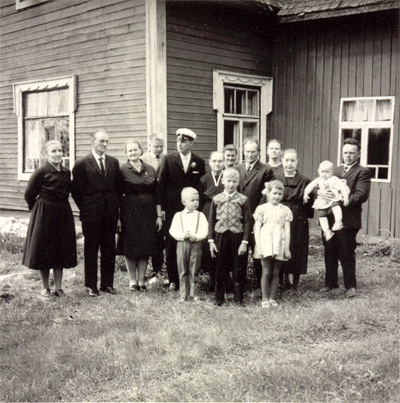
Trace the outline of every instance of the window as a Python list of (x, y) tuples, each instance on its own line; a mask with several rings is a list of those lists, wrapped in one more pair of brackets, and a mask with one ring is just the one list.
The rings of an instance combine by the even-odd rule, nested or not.
[(366, 98), (342, 98), (340, 111), (339, 134), (339, 148), (338, 163), (342, 163), (340, 152), (344, 140), (349, 137), (354, 137), (361, 143), (361, 154), (360, 161), (361, 165), (368, 167), (371, 171), (373, 181), (386, 182), (390, 182), (392, 153), (394, 104), (394, 97), (370, 97)]
[(49, 1), (50, 0), (16, 0), (16, 10), (18, 10), (33, 6), (35, 5)]
[(43, 163), (42, 147), (46, 141), (56, 139), (61, 141), (64, 152), (63, 165), (71, 169), (71, 164), (74, 160), (74, 127), (75, 99), (75, 76), (39, 82), (14, 84), (14, 102), (15, 112), (18, 117), (18, 180), (28, 180), (31, 173)]
[(226, 72), (214, 70), (214, 108), (217, 112), (217, 117), (218, 137), (217, 144), (218, 150), (222, 150), (223, 146), (227, 144), (235, 144), (239, 151), (238, 153), (240, 161), (243, 157), (243, 147), (245, 142), (249, 139), (253, 139), (259, 141), (261, 149), (261, 156), (265, 160), (266, 150), (266, 115), (272, 111), (272, 78)]

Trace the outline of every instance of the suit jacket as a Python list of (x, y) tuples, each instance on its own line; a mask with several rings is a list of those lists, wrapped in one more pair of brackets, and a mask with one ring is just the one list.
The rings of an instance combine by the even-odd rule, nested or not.
[(356, 163), (349, 170), (344, 176), (342, 174), (343, 170), (343, 166), (335, 168), (334, 175), (346, 181), (346, 183), (350, 190), (349, 205), (346, 207), (342, 207), (343, 213), (343, 222), (344, 228), (351, 229), (360, 229), (362, 225), (361, 221), (362, 209), (362, 204), (368, 199), (370, 190), (371, 180), (371, 174), (370, 170)]
[(170, 215), (182, 210), (183, 206), (181, 202), (181, 192), (184, 187), (192, 187), (198, 190), (201, 200), (202, 194), (200, 178), (205, 174), (205, 163), (203, 159), (192, 152), (191, 154), (191, 158), (187, 172), (184, 172), (182, 161), (179, 152), (173, 152), (164, 156), (161, 161), (158, 173), (161, 197), (161, 205), (166, 214)]
[(257, 161), (249, 173), (246, 178), (246, 164), (244, 163), (240, 164), (235, 167), (239, 172), (240, 175), (239, 192), (247, 196), (249, 200), (252, 214), (253, 214), (256, 208), (259, 204), (262, 196), (262, 192), (265, 188), (265, 182), (270, 182), (273, 178), (273, 170), (269, 165), (261, 163), (260, 161)]
[(122, 193), (122, 176), (118, 160), (106, 154), (105, 163), (105, 179), (103, 180), (100, 169), (97, 162), (92, 153), (91, 153), (77, 160), (73, 168), (72, 196), (80, 211), (80, 220), (86, 222), (97, 222), (101, 220), (104, 212), (108, 214), (111, 220), (117, 222), (119, 214), (119, 209)]

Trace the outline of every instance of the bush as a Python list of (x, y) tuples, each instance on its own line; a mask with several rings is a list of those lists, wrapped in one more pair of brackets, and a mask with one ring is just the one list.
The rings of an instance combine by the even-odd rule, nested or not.
[(399, 239), (390, 237), (384, 240), (379, 240), (375, 241), (375, 239), (367, 240), (361, 244), (361, 249), (364, 255), (369, 256), (379, 257), (386, 256), (390, 256), (393, 261), (399, 261), (399, 251), (400, 241)]
[(0, 250), (5, 250), (10, 252), (13, 254), (22, 253), (24, 249), (25, 239), (18, 236), (12, 233), (0, 233)]

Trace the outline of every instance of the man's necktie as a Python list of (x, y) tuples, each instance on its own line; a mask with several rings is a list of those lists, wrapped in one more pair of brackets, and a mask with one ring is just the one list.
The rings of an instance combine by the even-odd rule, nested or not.
[(251, 165), (248, 165), (246, 171), (246, 176), (248, 176), (251, 170)]
[(101, 173), (103, 180), (105, 177), (105, 170), (103, 161), (103, 157), (101, 157), (99, 158), (100, 166)]
[(342, 176), (343, 178), (348, 171), (349, 169), (349, 167), (345, 165), (342, 172)]

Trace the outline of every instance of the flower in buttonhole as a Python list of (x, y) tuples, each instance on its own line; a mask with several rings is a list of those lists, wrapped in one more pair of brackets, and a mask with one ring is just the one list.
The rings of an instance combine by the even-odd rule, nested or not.
[(196, 168), (196, 162), (192, 162), (190, 166), (192, 169)]

